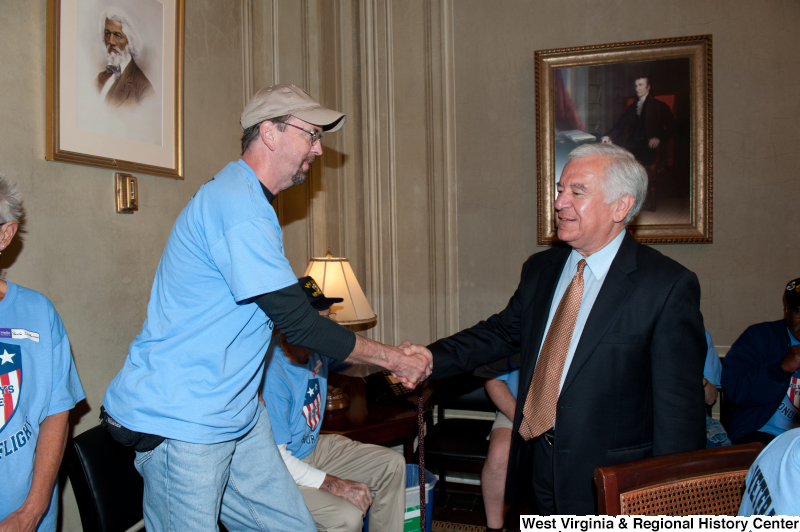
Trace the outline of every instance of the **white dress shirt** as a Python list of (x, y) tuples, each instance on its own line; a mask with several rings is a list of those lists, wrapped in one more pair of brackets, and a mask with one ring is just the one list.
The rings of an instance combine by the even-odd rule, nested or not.
[(642, 111), (643, 105), (646, 99), (649, 94), (649, 90), (648, 93), (647, 93), (641, 97), (639, 99), (637, 103), (637, 115), (639, 115), (640, 116)]

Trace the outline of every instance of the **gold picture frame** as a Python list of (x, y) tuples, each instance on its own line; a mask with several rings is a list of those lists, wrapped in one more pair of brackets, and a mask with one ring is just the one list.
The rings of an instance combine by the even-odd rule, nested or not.
[(184, 0), (47, 0), (47, 41), (46, 160), (182, 179), (184, 174), (183, 129)]
[(644, 209), (628, 227), (634, 237), (642, 243), (711, 243), (713, 206), (712, 97), (712, 35), (701, 35), (535, 51), (537, 191), (537, 244), (546, 245), (558, 242), (555, 212), (556, 184), (571, 149), (584, 143), (609, 141), (630, 148), (647, 169), (650, 182)]

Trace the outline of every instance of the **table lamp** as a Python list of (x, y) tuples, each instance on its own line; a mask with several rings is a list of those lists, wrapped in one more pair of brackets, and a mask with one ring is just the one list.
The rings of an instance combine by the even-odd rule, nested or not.
[(344, 298), (342, 302), (333, 305), (331, 309), (331, 319), (342, 325), (350, 325), (366, 323), (375, 321), (377, 317), (367, 300), (355, 276), (348, 259), (344, 258), (334, 258), (329, 250), (324, 258), (312, 258), (306, 270), (304, 275), (313, 277), (326, 297)]

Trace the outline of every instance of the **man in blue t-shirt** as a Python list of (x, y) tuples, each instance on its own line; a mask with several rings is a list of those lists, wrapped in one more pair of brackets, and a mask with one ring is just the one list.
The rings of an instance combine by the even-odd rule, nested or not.
[[(284, 334), (273, 338), (267, 356), (268, 366), (261, 390), (271, 422), (275, 441), (288, 470), (297, 484), (319, 530), (357, 532), (362, 529), (364, 514), (370, 508), (370, 529), (385, 532), (402, 532), (404, 526), (405, 488), (405, 461), (401, 454), (382, 446), (358, 443), (340, 435), (319, 434), (325, 410), (328, 374), (347, 369), (349, 365), (290, 344)], [(326, 298), (312, 277), (303, 277), (298, 281), (312, 306), (323, 318), (331, 315), (331, 304), (342, 302), (342, 298)]]
[(402, 350), (372, 341), (319, 316), (309, 305), (284, 254), (281, 229), (271, 202), (280, 191), (304, 182), (314, 158), (322, 153), (322, 131), (337, 131), (346, 119), (342, 113), (327, 109), (295, 85), (276, 85), (257, 92), (242, 112), (242, 159), (231, 163), (198, 190), (179, 215), (171, 231), (156, 272), (143, 328), (133, 341), (122, 369), (110, 384), (103, 401), (102, 423), (116, 440), (136, 449), (135, 465), (144, 479), (144, 519), (147, 530), (213, 531), (220, 520), (229, 530), (259, 530), (268, 522), (271, 531), (314, 531), (311, 517), (274, 444), (268, 417), (262, 414), (257, 394), (274, 323), (295, 344), (349, 363), (377, 363), (390, 370), (410, 388), (431, 373), (431, 355), (407, 344)]
[(800, 429), (792, 429), (775, 438), (759, 455), (751, 466), (746, 480), (745, 489), (738, 515), (743, 516), (759, 515), (774, 516), (800, 516), (800, 457)]
[[(61, 319), (49, 299), (40, 293), (0, 279), (0, 480), (0, 531), (35, 530), (42, 532), (55, 531), (58, 511), (57, 476), (67, 440), (69, 411), (85, 397), (72, 357), (68, 338)], [(0, 250), (5, 249), (17, 231), (20, 200), (16, 189), (0, 173)]]
[(735, 444), (751, 443), (757, 441), (767, 444), (775, 437), (789, 430), (800, 427), (800, 344), (800, 278), (788, 282), (783, 294), (784, 320), (752, 325), (735, 342), (723, 360), (722, 385), (732, 404), (728, 435)]

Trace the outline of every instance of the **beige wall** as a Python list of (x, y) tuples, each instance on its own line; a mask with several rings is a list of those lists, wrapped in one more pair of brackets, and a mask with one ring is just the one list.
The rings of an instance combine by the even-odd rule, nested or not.
[[(45, 0), (4, 3), (0, 24), (0, 170), (20, 186), (28, 220), (16, 248), (0, 255), (0, 268), (7, 279), (40, 291), (51, 298), (67, 326), (90, 410), (77, 422), (76, 434), (94, 425), (106, 385), (120, 368), (128, 345), (141, 327), (155, 269), (173, 221), (195, 190), (238, 154), (238, 118), (244, 96), (274, 81), (305, 85), (325, 103), (349, 114), (346, 128), (325, 139), (325, 156), (315, 164), (310, 183), (287, 192), (279, 202), (288, 255), (299, 275), (310, 258), (331, 250), (350, 259), (380, 319), (368, 334), (392, 343), (407, 338), (423, 343), (473, 323), (502, 308), (516, 286), (522, 261), (535, 251), (536, 213), (533, 50), (705, 33), (714, 37), (714, 244), (658, 246), (660, 250), (698, 273), (703, 289), (702, 310), (717, 345), (729, 345), (747, 324), (780, 317), (779, 296), (784, 281), (800, 275), (797, 155), (794, 136), (800, 116), (797, 100), (800, 6), (796, 0), (746, 1), (675, 0), (671, 2), (550, 0), (244, 0), (240, 3), (191, 0), (186, 5), (185, 182), (139, 175), (140, 211), (132, 216), (114, 213), (111, 171), (44, 161), (45, 87)], [(65, 530), (81, 529), (69, 488), (65, 493)], [(242, 40), (252, 43), (243, 58)]]
[(502, 307), (510, 295), (525, 257), (536, 250), (535, 167), (534, 50), (699, 34), (713, 34), (714, 136), (714, 244), (654, 246), (697, 273), (702, 287), (702, 311), (716, 344), (729, 346), (749, 323), (782, 318), (781, 291), (787, 281), (800, 275), (800, 208), (799, 152), (793, 132), (800, 121), (797, 88), (800, 84), (800, 70), (796, 58), (800, 43), (800, 4), (793, 0), (756, 2), (676, 0), (668, 2), (621, 1), (617, 2), (566, 1), (458, 0), (454, 4), (457, 139), (460, 320), (463, 327)]

